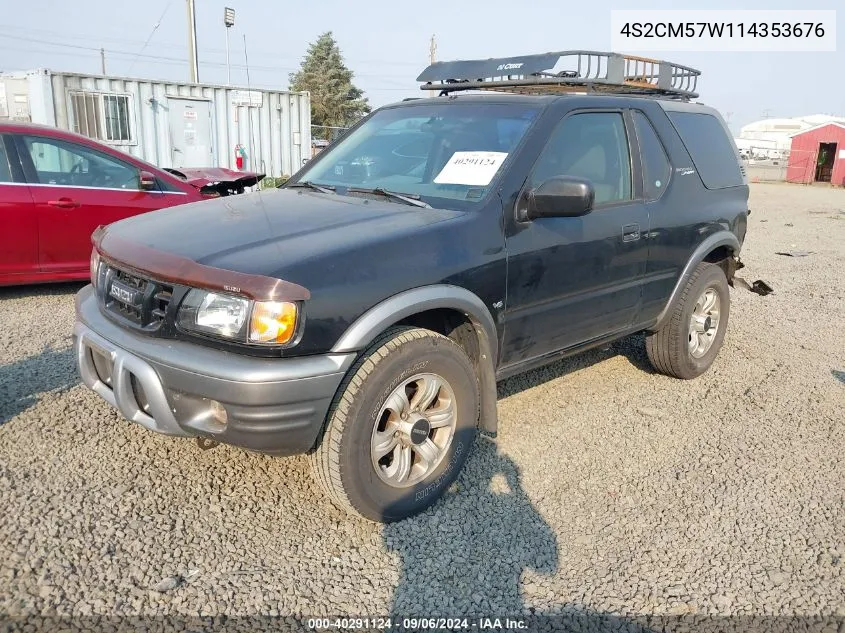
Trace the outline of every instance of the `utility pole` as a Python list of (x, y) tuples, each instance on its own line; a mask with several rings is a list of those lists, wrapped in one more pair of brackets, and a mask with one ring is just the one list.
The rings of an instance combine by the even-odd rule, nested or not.
[(766, 119), (770, 118), (770, 114), (771, 110), (770, 109), (766, 109), (763, 111), (763, 115), (764, 119)]
[(197, 52), (196, 25), (195, 4), (194, 0), (187, 0), (188, 39), (188, 57), (191, 76), (191, 80), (194, 84), (199, 82)]
[[(434, 64), (436, 60), (436, 53), (437, 47), (435, 37), (435, 35), (433, 34), (430, 41), (430, 51), (429, 49), (430, 57), (430, 64)], [(437, 97), (437, 92), (433, 90), (429, 92), (429, 97)]]
[(106, 65), (104, 48), (100, 48), (101, 66), (101, 73), (104, 77), (106, 74)]

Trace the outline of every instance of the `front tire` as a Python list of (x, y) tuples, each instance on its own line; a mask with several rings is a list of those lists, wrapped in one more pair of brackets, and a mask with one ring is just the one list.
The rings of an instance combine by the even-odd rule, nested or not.
[(700, 376), (712, 365), (722, 345), (727, 328), (730, 309), (730, 299), (728, 283), (722, 268), (715, 264), (702, 262), (693, 273), (673, 310), (671, 318), (661, 329), (646, 336), (646, 351), (652, 365), (659, 372), (682, 379), (691, 379)]
[(351, 369), (341, 386), (330, 410), (322, 439), (310, 456), (311, 467), (316, 479), (332, 501), (345, 510), (379, 522), (397, 521), (417, 513), (434, 503), (457, 477), (475, 439), (479, 409), (479, 387), (473, 364), (459, 345), (452, 340), (435, 332), (419, 328), (401, 327), (389, 330), (376, 340)]

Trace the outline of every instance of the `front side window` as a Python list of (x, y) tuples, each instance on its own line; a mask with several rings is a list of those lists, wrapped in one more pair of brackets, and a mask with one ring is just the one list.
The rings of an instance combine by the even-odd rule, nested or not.
[(39, 183), (69, 186), (82, 186), (102, 188), (139, 190), (139, 169), (92, 149), (80, 145), (46, 137), (23, 136), (24, 144), (33, 164)]
[(484, 198), (501, 167), (537, 116), (539, 109), (532, 106), (501, 104), (458, 103), (451, 102), (398, 107), (378, 111), (358, 128), (326, 150), (320, 160), (300, 175), (298, 180), (332, 187), (341, 195), (354, 194), (348, 190), (380, 188), (399, 193), (417, 196), (433, 205), (457, 201), (473, 205)]
[(554, 176), (570, 176), (582, 178), (591, 182), (594, 188), (596, 206), (624, 201), (632, 199), (630, 151), (624, 121), (621, 113), (611, 112), (590, 112), (571, 115), (562, 121), (555, 130), (534, 167), (530, 181), (533, 188)]

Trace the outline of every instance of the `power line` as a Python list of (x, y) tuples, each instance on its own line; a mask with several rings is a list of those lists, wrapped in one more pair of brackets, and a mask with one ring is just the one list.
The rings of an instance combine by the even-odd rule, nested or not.
[[(134, 44), (144, 44), (143, 40), (133, 40), (122, 38), (101, 37), (100, 35), (74, 34), (43, 29), (26, 29), (18, 28), (10, 29), (6, 27), (0, 26), (0, 36), (7, 36), (1, 31), (6, 30), (15, 33), (37, 33), (69, 40), (76, 40), (110, 42), (129, 45)], [(345, 61), (358, 64), (371, 64), (420, 68), (417, 62), (403, 61), (356, 59), (344, 57)], [(276, 57), (279, 51), (271, 51), (259, 49), (254, 49), (252, 53)], [(184, 50), (184, 46), (170, 43), (158, 43), (157, 47)], [(214, 53), (225, 54), (225, 48), (203, 47), (204, 53)], [(282, 61), (297, 64), (301, 62), (301, 58), (276, 58)], [(33, 41), (30, 37), (19, 37), (18, 39)], [(50, 41), (48, 42), (56, 45), (64, 45), (60, 42)]]
[(168, 1), (161, 15), (158, 20), (154, 25), (149, 35), (137, 55), (133, 60), (128, 69), (126, 74), (130, 73), (137, 60), (147, 47), (164, 18), (173, 0), (168, 0)]
[[(133, 58), (138, 57), (148, 60), (155, 60), (161, 63), (168, 63), (186, 65), (188, 61), (183, 58), (137, 53), (130, 51), (105, 48), (104, 51), (110, 55), (122, 56)], [(5, 38), (37, 43), (45, 45), (84, 50), (100, 53), (101, 48), (81, 45), (56, 42), (0, 33), (0, 38)], [(253, 70), (290, 73), (295, 72), (299, 68), (278, 66), (258, 65), (250, 65)], [(387, 75), (380, 73), (352, 73), (358, 77), (376, 78), (396, 84), (398, 83), (389, 78), (408, 78), (403, 75)], [(225, 62), (203, 61), (203, 66), (226, 67)], [(244, 64), (232, 64), (232, 67), (246, 69)], [(12, 50), (22, 51), (16, 47)], [(41, 52), (52, 52), (50, 51), (37, 51)]]
[[(91, 49), (89, 52), (81, 51), (76, 52), (72, 51), (63, 52), (63, 56), (79, 57), (89, 59), (96, 59), (99, 55), (100, 49)], [(368, 88), (372, 91), (380, 91), (403, 92), (413, 93), (416, 86), (410, 86), (405, 88), (390, 86), (377, 86), (379, 85)], [(187, 61), (180, 59), (152, 59), (147, 62), (153, 64), (174, 65), (183, 66), (187, 65)], [(279, 84), (257, 83), (253, 87), (271, 90), (280, 90)], [(48, 54), (56, 52), (44, 49), (28, 49), (23, 52), (28, 52), (40, 54)], [(5, 46), (0, 43), (0, 50), (7, 50), (11, 51), (22, 52), (20, 47), (16, 46)], [(120, 53), (106, 49), (104, 50), (112, 55), (118, 54), (133, 55), (135, 53)], [(199, 62), (204, 66), (208, 65), (218, 67), (223, 65), (210, 62)]]

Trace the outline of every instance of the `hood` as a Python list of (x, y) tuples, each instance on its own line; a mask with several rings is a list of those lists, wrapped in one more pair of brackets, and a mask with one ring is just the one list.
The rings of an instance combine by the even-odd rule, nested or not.
[[(420, 228), (461, 216), (462, 212), (414, 207), (397, 203), (300, 190), (272, 189), (238, 196), (219, 198), (172, 207), (128, 218), (108, 226), (108, 232), (124, 240), (210, 267), (277, 278), (286, 268), (319, 261), (324, 255), (365, 248), (368, 244), (397, 240), (418, 232)], [(116, 252), (116, 258), (142, 269), (141, 263), (123, 260)]]
[(254, 186), (264, 178), (264, 174), (231, 170), (226, 168), (165, 168), (166, 171), (184, 180), (189, 184), (204, 193), (216, 192), (225, 196), (230, 190), (242, 190), (246, 187)]

